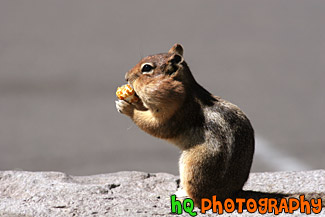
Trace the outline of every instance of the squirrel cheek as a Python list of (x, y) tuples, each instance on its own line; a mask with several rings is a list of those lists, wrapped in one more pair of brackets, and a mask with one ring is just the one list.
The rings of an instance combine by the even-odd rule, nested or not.
[(170, 106), (174, 104), (181, 104), (183, 100), (185, 95), (185, 91), (183, 86), (181, 82), (168, 80), (164, 80), (160, 80), (160, 81), (156, 83), (150, 84), (146, 87), (147, 93), (147, 95), (149, 95), (151, 99), (151, 101), (154, 101), (162, 107)]

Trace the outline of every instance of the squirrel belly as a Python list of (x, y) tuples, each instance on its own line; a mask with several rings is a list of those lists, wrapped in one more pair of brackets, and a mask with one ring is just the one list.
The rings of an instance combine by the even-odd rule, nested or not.
[(166, 53), (152, 55), (144, 58), (126, 74), (126, 79), (133, 88), (139, 100), (135, 104), (120, 100), (116, 102), (118, 111), (130, 117), (138, 127), (151, 135), (168, 141), (179, 147), (182, 151), (179, 163), (181, 186), (188, 196), (194, 200), (195, 204), (199, 207), (202, 197), (211, 199), (214, 194), (221, 200), (232, 196), (241, 190), (248, 177), (252, 162), (254, 150), (254, 131), (246, 115), (235, 105), (223, 99), (212, 95), (196, 82), (183, 57), (183, 47), (177, 43)]

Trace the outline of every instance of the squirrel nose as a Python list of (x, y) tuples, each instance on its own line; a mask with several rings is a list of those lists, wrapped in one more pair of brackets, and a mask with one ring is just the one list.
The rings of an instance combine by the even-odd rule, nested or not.
[(129, 81), (128, 74), (127, 72), (125, 75), (125, 80), (128, 82)]

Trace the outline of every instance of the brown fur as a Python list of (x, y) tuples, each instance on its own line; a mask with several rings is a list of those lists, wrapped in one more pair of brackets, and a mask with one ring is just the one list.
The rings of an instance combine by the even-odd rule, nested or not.
[[(213, 96), (196, 82), (189, 68), (183, 58), (183, 49), (181, 45), (176, 44), (166, 53), (149, 56), (144, 58), (126, 74), (126, 79), (133, 88), (141, 100), (137, 104), (132, 104), (122, 101), (117, 101), (117, 107), (120, 112), (127, 115), (143, 130), (156, 137), (165, 139), (176, 145), (183, 151), (179, 162), (181, 181), (181, 185), (189, 197), (193, 199), (196, 205), (199, 205), (202, 198), (210, 198), (215, 194), (219, 200), (232, 196), (240, 190), (248, 178), (254, 151), (254, 131), (249, 121), (245, 115), (237, 106), (218, 97)], [(141, 71), (141, 66), (147, 63), (154, 69), (146, 74)]]

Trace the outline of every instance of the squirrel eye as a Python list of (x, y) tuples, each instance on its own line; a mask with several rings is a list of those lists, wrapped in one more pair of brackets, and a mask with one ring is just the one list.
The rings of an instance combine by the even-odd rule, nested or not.
[(151, 72), (153, 70), (153, 66), (149, 64), (144, 64), (141, 69), (141, 71), (143, 74), (147, 74)]

